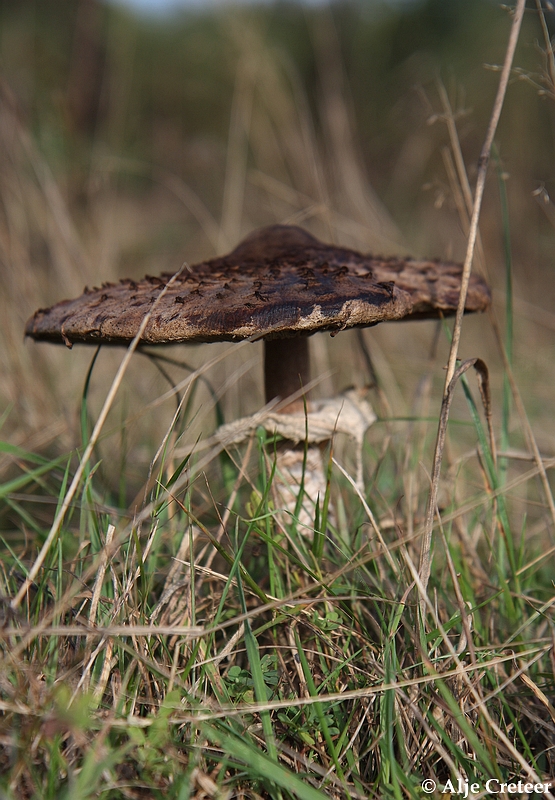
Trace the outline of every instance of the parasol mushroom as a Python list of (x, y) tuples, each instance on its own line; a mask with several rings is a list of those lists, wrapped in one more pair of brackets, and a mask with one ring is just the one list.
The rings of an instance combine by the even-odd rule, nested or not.
[[(279, 410), (286, 413), (304, 413), (303, 399), (292, 399), (310, 382), (308, 336), (320, 330), (334, 333), (348, 328), (372, 326), (386, 320), (429, 318), (455, 313), (458, 301), (462, 268), (459, 264), (401, 258), (381, 258), (325, 244), (297, 226), (275, 225), (255, 231), (244, 239), (229, 255), (209, 260), (183, 270), (154, 311), (141, 340), (145, 344), (164, 344), (265, 339), (265, 395), (268, 402), (278, 398), (284, 401)], [(80, 298), (60, 302), (48, 309), (39, 309), (27, 323), (26, 335), (38, 340), (64, 343), (70, 348), (75, 343), (124, 345), (133, 340), (148, 309), (171, 276), (164, 274), (135, 281), (128, 279), (85, 292)], [(489, 306), (490, 292), (483, 280), (472, 275), (466, 302), (466, 311), (483, 311)]]

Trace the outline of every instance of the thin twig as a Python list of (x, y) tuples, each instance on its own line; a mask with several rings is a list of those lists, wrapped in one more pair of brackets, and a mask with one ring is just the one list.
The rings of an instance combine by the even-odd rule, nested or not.
[[(447, 93), (441, 81), (438, 88), (444, 111), (444, 118), (448, 129), (451, 147), (455, 158), (458, 179), (464, 199), (464, 203), (459, 202), (456, 183), (452, 174), (453, 167), (449, 150), (445, 147), (444, 162), (457, 203), (460, 218), (465, 230), (468, 232), (469, 223), (468, 219), (472, 212), (473, 205), (470, 185), (462, 154), (454, 116)], [(489, 314), (502, 358), (514, 401), (530, 447), (537, 465), (552, 519), (555, 526), (555, 502), (549, 481), (543, 465), (539, 449), (515, 380), (511, 364), (504, 345), (494, 309), (490, 308)], [(541, 3), (537, 0), (538, 10), (546, 47), (546, 55), (548, 59), (549, 73), (555, 88), (555, 62)], [(484, 269), (485, 263), (482, 245), (478, 234), (477, 249)], [(533, 318), (537, 321), (537, 311)]]
[[(467, 294), (478, 232), (478, 225), (487, 171), (491, 148), (501, 113), (525, 7), (525, 0), (517, 0), (506, 53), (497, 93), (483, 147), (479, 158), (477, 179), (466, 254), (461, 281), (461, 288), (454, 326), (444, 388), (442, 410), (435, 447), (431, 486), (426, 515), (426, 524), (421, 549), (419, 571), (420, 578), (425, 591), (429, 579), (431, 566), (431, 546), (433, 522), (439, 488), (439, 480), (450, 401), (450, 389), (455, 373)], [(443, 412), (447, 406), (447, 413)]]
[[(446, 437), (449, 412), (457, 382), (468, 369), (472, 367), (476, 369), (480, 384), (480, 391), (483, 400), (486, 417), (490, 418), (488, 372), (486, 364), (481, 359), (475, 358), (466, 361), (458, 368), (448, 386), (446, 394), (442, 403), (431, 482), (431, 488), (427, 506), (423, 539), (420, 558), (419, 573), (423, 586), (427, 588), (431, 565), (431, 541), (435, 515), (438, 510), (437, 503), (442, 458)], [(426, 610), (421, 597), (420, 606), (422, 613)]]
[(478, 162), (478, 169), (476, 186), (466, 254), (461, 281), (461, 290), (456, 315), (444, 389), (444, 397), (455, 372), (463, 318), (475, 247), (478, 231), (478, 226), (485, 183), (491, 148), (504, 102), (508, 82), (525, 7), (525, 0), (518, 0), (515, 11), (498, 90), (486, 136)]
[[(109, 557), (108, 553), (111, 549), (112, 542), (116, 527), (110, 524), (107, 529), (105, 543), (101, 552), (101, 558), (94, 584), (90, 606), (89, 615), (89, 625), (92, 627), (96, 626), (96, 618)], [(88, 677), (96, 656), (95, 654), (91, 659), (92, 647), (92, 639), (87, 639), (83, 663), (87, 665), (79, 683), (88, 689)]]
[(106, 570), (108, 562), (108, 552), (111, 546), (116, 527), (110, 524), (107, 529), (105, 544), (101, 553), (101, 559), (94, 585), (91, 602), (89, 616), (89, 624), (92, 626), (96, 625), (96, 617)]

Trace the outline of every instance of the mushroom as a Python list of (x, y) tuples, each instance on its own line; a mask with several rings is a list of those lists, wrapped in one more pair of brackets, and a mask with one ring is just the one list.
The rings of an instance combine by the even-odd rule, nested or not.
[[(308, 336), (318, 331), (329, 331), (332, 335), (347, 328), (372, 326), (386, 320), (429, 318), (455, 313), (458, 302), (462, 269), (459, 264), (401, 258), (379, 258), (349, 249), (327, 245), (297, 226), (275, 225), (252, 232), (229, 255), (209, 260), (183, 270), (155, 309), (142, 338), (143, 344), (164, 344), (265, 339), (264, 379), (266, 402), (281, 398), (281, 413), (304, 413), (303, 389), (310, 381)], [(147, 276), (141, 282), (128, 279), (84, 292), (81, 297), (38, 310), (26, 325), (26, 335), (35, 339), (63, 343), (70, 347), (75, 343), (122, 345), (133, 340), (148, 309), (171, 276), (165, 273), (158, 277)], [(483, 280), (472, 275), (466, 302), (466, 311), (483, 311), (489, 306), (490, 292)]]

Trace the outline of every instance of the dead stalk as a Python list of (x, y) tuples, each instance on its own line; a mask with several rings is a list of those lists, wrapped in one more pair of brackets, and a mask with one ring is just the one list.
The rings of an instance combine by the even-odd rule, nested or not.
[(431, 550), (433, 522), (437, 504), (439, 481), (451, 396), (450, 389), (455, 373), (462, 326), (462, 322), (478, 232), (478, 226), (491, 148), (503, 105), (525, 7), (525, 0), (518, 0), (516, 6), (497, 93), (483, 147), (479, 158), (477, 178), (465, 260), (462, 274), (460, 295), (455, 320), (445, 382), (442, 409), (436, 442), (432, 473), (432, 484), (427, 504), (425, 528), (421, 548), (419, 571), (420, 580), (424, 593), (420, 597), (420, 609), (423, 617), (426, 609), (424, 598), (431, 571)]

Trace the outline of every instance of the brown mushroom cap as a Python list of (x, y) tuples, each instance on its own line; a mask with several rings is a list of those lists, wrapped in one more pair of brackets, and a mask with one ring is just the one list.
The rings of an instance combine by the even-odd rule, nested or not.
[[(312, 333), (321, 330), (336, 331), (352, 327), (370, 326), (385, 320), (430, 317), (454, 313), (458, 302), (462, 267), (457, 264), (394, 258), (383, 259), (324, 244), (304, 230), (294, 226), (275, 225), (256, 231), (245, 239), (228, 255), (185, 268), (157, 306), (144, 333), (143, 342), (153, 344), (188, 342), (234, 341), (251, 337), (271, 339)], [(145, 314), (172, 275), (163, 273), (160, 277), (147, 277), (137, 282), (128, 279), (85, 292), (80, 298), (60, 302), (48, 309), (39, 309), (27, 323), (25, 334), (35, 339), (62, 343), (125, 344), (134, 338)], [(490, 302), (490, 292), (482, 279), (472, 276), (466, 306), (467, 311), (485, 310)]]

